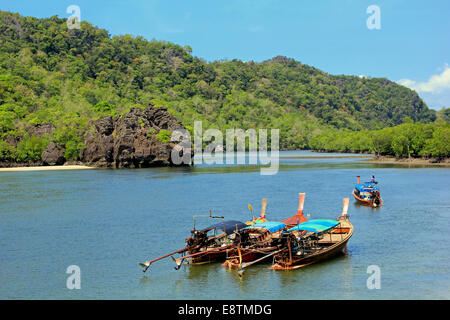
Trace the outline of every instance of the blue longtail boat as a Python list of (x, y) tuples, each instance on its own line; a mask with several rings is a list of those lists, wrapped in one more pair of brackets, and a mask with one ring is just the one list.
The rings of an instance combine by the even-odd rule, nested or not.
[(355, 199), (361, 204), (373, 207), (378, 207), (382, 205), (383, 201), (380, 194), (380, 190), (377, 185), (378, 183), (373, 175), (371, 181), (362, 183), (360, 181), (360, 176), (357, 176), (358, 182), (355, 186), (355, 188), (352, 193)]
[(281, 248), (274, 256), (272, 265), (269, 269), (278, 270), (292, 270), (305, 267), (314, 263), (330, 259), (347, 251), (347, 243), (353, 234), (354, 227), (350, 222), (347, 213), (348, 212), (349, 198), (344, 198), (342, 215), (337, 220), (325, 219), (317, 219), (304, 222), (285, 231), (280, 238)]

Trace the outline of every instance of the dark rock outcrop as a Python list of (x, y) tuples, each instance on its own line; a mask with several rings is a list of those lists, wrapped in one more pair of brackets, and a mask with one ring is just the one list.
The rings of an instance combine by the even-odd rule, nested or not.
[(67, 160), (64, 158), (64, 154), (65, 150), (64, 149), (53, 142), (50, 142), (47, 146), (45, 150), (43, 152), (41, 157), (43, 165), (62, 165)]
[(111, 116), (108, 116), (94, 122), (95, 130), (87, 132), (84, 139), (84, 143), (86, 144), (86, 148), (83, 151), (82, 156), (82, 160), (87, 163), (92, 165), (93, 163), (97, 166), (113, 166), (111, 165), (113, 162), (114, 138), (112, 134), (114, 130), (114, 122)]
[(173, 165), (171, 158), (172, 149), (176, 147), (182, 155), (183, 149), (179, 150), (178, 141), (162, 142), (156, 138), (157, 134), (163, 129), (171, 131), (178, 130), (186, 130), (180, 121), (170, 114), (165, 107), (155, 108), (151, 105), (144, 110), (136, 108), (120, 117), (114, 119), (110, 116), (94, 121), (92, 130), (86, 133), (84, 140), (86, 147), (83, 151), (81, 160), (88, 165), (119, 168), (126, 167), (132, 168), (158, 166)]
[(30, 128), (27, 130), (29, 134), (29, 135), (33, 135), (37, 137), (41, 137), (45, 135), (45, 134), (50, 135), (51, 135), (55, 128), (52, 124), (46, 124), (48, 123), (44, 124), (39, 124), (35, 126)]

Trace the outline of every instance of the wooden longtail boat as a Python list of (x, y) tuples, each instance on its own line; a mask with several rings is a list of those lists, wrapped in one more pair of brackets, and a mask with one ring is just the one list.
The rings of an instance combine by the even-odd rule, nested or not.
[(349, 201), (349, 197), (343, 200), (343, 211), (341, 216), (336, 220), (321, 219), (311, 220), (291, 228), (282, 234), (281, 239), (283, 249), (279, 250), (273, 257), (273, 264), (269, 269), (280, 270), (291, 270), (301, 268), (317, 262), (329, 259), (346, 251), (347, 243), (353, 234), (354, 227), (350, 222), (347, 214)]
[(265, 260), (277, 253), (280, 248), (280, 237), (286, 229), (294, 226), (300, 223), (307, 221), (303, 214), (303, 209), (305, 193), (299, 193), (299, 205), (297, 213), (293, 216), (281, 222), (271, 222), (267, 221), (263, 223), (257, 223), (236, 232), (236, 238), (238, 245), (232, 248), (226, 249), (227, 256), (226, 260), (222, 265), (231, 268), (237, 268), (241, 270), (252, 265)]
[[(252, 220), (245, 223), (235, 220), (230, 220), (226, 221), (223, 216), (212, 216), (210, 211), (210, 216), (194, 216), (194, 226), (191, 232), (191, 236), (186, 239), (186, 247), (182, 249), (172, 252), (152, 260), (147, 261), (139, 264), (145, 273), (152, 263), (168, 257), (172, 257), (177, 265), (174, 269), (179, 269), (184, 262), (189, 262), (193, 264), (203, 264), (218, 261), (223, 261), (226, 257), (226, 250), (236, 245), (234, 233), (239, 230), (253, 224), (266, 221), (265, 214), (267, 203), (267, 199), (263, 199), (262, 204), (262, 209), (259, 217), (253, 217)], [(222, 222), (214, 224), (205, 229), (197, 230), (195, 226), (196, 218), (204, 217), (216, 219), (222, 219)], [(176, 259), (173, 258), (174, 254), (181, 254), (182, 256)]]
[(360, 181), (360, 176), (357, 176), (357, 180), (358, 182), (355, 186), (355, 188), (352, 193), (355, 199), (361, 203), (361, 204), (373, 207), (377, 207), (382, 205), (383, 201), (381, 197), (379, 188), (376, 186), (378, 183), (373, 175), (371, 181), (362, 183)]
[(226, 261), (221, 265), (229, 267), (233, 267), (243, 269), (243, 265), (246, 267), (250, 265), (266, 259), (273, 255), (278, 248), (278, 241), (282, 233), (287, 227), (284, 223), (278, 222), (267, 222), (253, 225), (238, 231), (236, 234), (238, 241), (237, 245), (231, 248), (226, 251), (227, 254)]

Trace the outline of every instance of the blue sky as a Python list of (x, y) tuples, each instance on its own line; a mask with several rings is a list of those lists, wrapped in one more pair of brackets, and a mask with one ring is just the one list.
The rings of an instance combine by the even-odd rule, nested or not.
[[(315, 1), (287, 0), (234, 0), (220, 1), (208, 0), (174, 1), (146, 0), (124, 1), (115, 0), (105, 1), (64, 0), (42, 1), (0, 0), (0, 9), (19, 13), (26, 16), (47, 17), (54, 15), (70, 17), (66, 10), (69, 5), (79, 5), (81, 12), (81, 18), (109, 31), (113, 35), (127, 34), (140, 35), (148, 39), (164, 40), (192, 47), (194, 55), (209, 61), (220, 59), (234, 59), (262, 61), (277, 55), (284, 55), (333, 74), (361, 75), (375, 77), (385, 77), (403, 84), (417, 91), (430, 107), (438, 110), (443, 106), (450, 107), (450, 20), (450, 1), (440, 0), (429, 1), (381, 0), (319, 0)], [(365, 22), (372, 15), (365, 12), (370, 5), (377, 5), (380, 9), (381, 29), (369, 30)]]

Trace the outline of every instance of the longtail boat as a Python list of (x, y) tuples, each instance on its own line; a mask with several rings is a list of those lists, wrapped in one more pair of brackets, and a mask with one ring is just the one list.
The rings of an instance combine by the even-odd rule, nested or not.
[(360, 176), (357, 176), (357, 184), (356, 184), (352, 194), (357, 201), (362, 204), (373, 207), (377, 207), (382, 205), (383, 201), (380, 194), (380, 190), (377, 186), (378, 183), (373, 175), (371, 181), (362, 183), (360, 181)]
[(227, 250), (227, 256), (226, 261), (221, 265), (231, 268), (237, 268), (241, 270), (250, 266), (268, 259), (277, 253), (280, 249), (280, 237), (286, 229), (294, 226), (300, 223), (307, 221), (303, 214), (303, 209), (305, 193), (299, 193), (299, 205), (297, 213), (293, 216), (280, 222), (274, 222), (268, 221), (261, 223), (256, 223), (240, 230), (236, 232), (237, 245)]
[(287, 227), (283, 222), (268, 222), (264, 223), (258, 223), (240, 230), (236, 233), (237, 245), (231, 248), (226, 251), (227, 255), (226, 260), (222, 265), (224, 266), (242, 269), (256, 263), (264, 260), (272, 256), (278, 248), (278, 241), (282, 233)]
[[(267, 204), (267, 199), (263, 199), (261, 212), (259, 217), (255, 217), (245, 223), (235, 220), (224, 220), (224, 216), (212, 216), (211, 211), (209, 216), (194, 216), (194, 225), (191, 231), (191, 236), (185, 240), (186, 245), (185, 248), (169, 253), (157, 258), (138, 264), (144, 268), (142, 272), (146, 272), (152, 263), (171, 256), (177, 265), (175, 269), (179, 269), (184, 262), (188, 262), (194, 264), (203, 264), (218, 261), (223, 261), (226, 257), (226, 250), (236, 245), (235, 232), (250, 225), (267, 221), (265, 215)], [(222, 222), (214, 224), (204, 229), (196, 230), (196, 218), (205, 218), (222, 219)], [(176, 259), (172, 257), (177, 254), (182, 255)]]
[(317, 262), (329, 259), (346, 251), (347, 243), (353, 234), (354, 227), (350, 222), (347, 214), (348, 210), (349, 198), (343, 199), (343, 209), (342, 214), (337, 220), (323, 219), (310, 220), (293, 227), (284, 232), (280, 239), (283, 248), (276, 253), (273, 258), (273, 263), (270, 269), (279, 270), (291, 270), (301, 268)]

